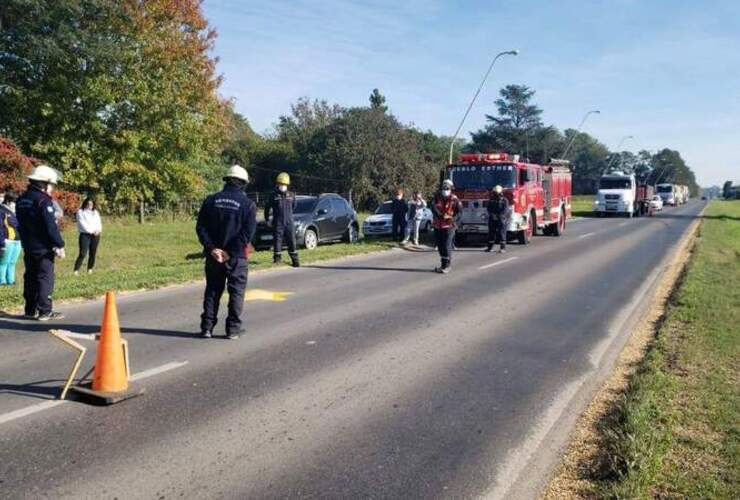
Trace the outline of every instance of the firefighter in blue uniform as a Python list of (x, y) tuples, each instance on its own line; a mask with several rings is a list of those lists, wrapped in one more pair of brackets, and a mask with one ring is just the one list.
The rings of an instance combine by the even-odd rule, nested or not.
[(503, 194), (503, 189), (500, 185), (496, 185), (492, 192), (487, 206), (488, 216), (488, 243), (486, 251), (491, 252), (496, 242), (500, 244), (500, 253), (506, 253), (507, 235), (507, 230), (509, 219), (509, 203), (507, 199)]
[(228, 312), (225, 328), (227, 339), (237, 339), (242, 331), (242, 322), (241, 318), (248, 275), (248, 248), (256, 228), (256, 204), (246, 196), (245, 189), (249, 180), (246, 169), (234, 164), (224, 178), (225, 184), (223, 190), (206, 198), (199, 212), (196, 229), (199, 240), (204, 248), (206, 284), (201, 321), (201, 337), (211, 338), (218, 319), (219, 302), (226, 287), (229, 295)]
[(24, 262), (25, 266), (24, 283), (25, 315), (30, 319), (34, 318), (43, 321), (63, 319), (63, 314), (53, 311), (52, 297), (55, 278), (54, 264), (56, 257), (65, 258), (65, 243), (59, 231), (55, 217), (55, 211), (51, 194), (59, 180), (59, 173), (54, 169), (45, 165), (38, 165), (28, 177), (29, 183), (27, 191), (19, 197), (16, 203), (16, 213), (21, 244), (24, 251)]
[(293, 213), (296, 206), (296, 195), (289, 191), (290, 179), (289, 174), (284, 172), (277, 175), (275, 191), (270, 196), (265, 205), (264, 218), (266, 223), (270, 225), (270, 218), (272, 214), (272, 223), (274, 252), (273, 261), (277, 264), (282, 262), (282, 250), (283, 240), (287, 245), (293, 267), (300, 267), (299, 257), (296, 250), (295, 231)]

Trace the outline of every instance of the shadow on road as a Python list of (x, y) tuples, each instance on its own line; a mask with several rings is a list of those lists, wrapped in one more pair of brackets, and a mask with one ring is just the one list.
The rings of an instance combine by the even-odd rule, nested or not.
[[(32, 320), (14, 321), (4, 321), (0, 320), (0, 332), (5, 332), (12, 333), (16, 332), (29, 333), (46, 333), (51, 329), (68, 330), (75, 333), (87, 334), (98, 333), (100, 329), (97, 325), (88, 325), (53, 322), (40, 322)], [(153, 329), (130, 327), (121, 327), (122, 334), (139, 334), (186, 338), (200, 338), (199, 333), (157, 329)]]
[[(9, 394), (29, 397), (47, 400), (52, 399), (56, 399), (59, 394), (61, 385), (66, 381), (55, 379), (28, 383), (24, 384), (8, 384), (6, 383), (0, 384), (0, 394)], [(51, 383), (57, 384), (55, 386), (41, 385)]]
[(302, 267), (315, 269), (332, 270), (363, 271), (390, 271), (401, 272), (424, 273), (430, 273), (435, 271), (431, 268), (403, 268), (389, 267), (367, 266), (341, 266), (319, 265), (307, 265)]

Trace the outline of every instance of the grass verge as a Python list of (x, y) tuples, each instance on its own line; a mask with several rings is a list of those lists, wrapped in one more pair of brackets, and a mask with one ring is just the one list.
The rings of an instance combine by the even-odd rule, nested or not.
[(690, 263), (679, 280), (680, 287), (665, 292), (667, 307), (657, 309), (644, 336), (638, 329), (630, 340), (621, 358), (614, 376), (608, 380), (579, 423), (561, 469), (546, 491), (545, 498), (740, 498), (740, 310), (740, 203), (716, 201), (706, 209)]
[[(66, 259), (57, 261), (56, 270), (57, 277), (54, 298), (58, 300), (97, 297), (109, 290), (134, 290), (159, 287), (201, 279), (203, 275), (203, 260), (194, 229), (195, 222), (191, 220), (160, 221), (139, 225), (132, 221), (120, 221), (106, 220), (94, 274), (73, 275), (73, 268), (78, 249), (76, 230), (72, 226), (64, 232), (68, 255)], [(323, 245), (312, 251), (299, 250), (302, 263), (307, 263), (389, 249), (395, 245), (387, 239), (363, 240), (355, 244), (340, 243)], [(17, 268), (17, 285), (0, 287), (0, 309), (10, 310), (22, 305), (22, 283), (23, 265), (21, 259)], [(273, 267), (271, 251), (260, 251), (253, 254), (250, 269), (265, 269)]]
[(572, 216), (577, 217), (588, 217), (593, 215), (593, 202), (596, 196), (592, 195), (575, 195), (571, 197)]

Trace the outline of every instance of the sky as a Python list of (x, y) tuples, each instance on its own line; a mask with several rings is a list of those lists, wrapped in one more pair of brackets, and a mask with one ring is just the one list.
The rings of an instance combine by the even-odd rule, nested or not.
[(635, 137), (625, 141), (621, 150), (656, 150), (666, 147), (680, 151), (702, 186), (721, 184), (728, 179), (740, 184), (740, 0), (684, 0), (540, 1), (333, 0), (205, 0), (204, 11), (219, 34), (214, 51), (223, 80), (221, 95), (234, 99), (236, 110), (246, 116), (256, 131), (266, 133), (299, 97), (317, 98), (345, 106), (367, 105), (373, 87), (385, 94), (389, 108), (401, 121), (438, 134), (452, 135), (495, 53), (518, 48), (519, 56), (500, 57), (463, 128), (465, 136), (485, 125), (485, 114), (495, 114), (494, 101), (504, 84), (524, 84), (537, 91), (533, 101), (543, 109), (543, 121), (563, 129), (576, 127), (588, 110), (600, 110), (586, 120), (583, 129), (614, 150), (625, 135)]

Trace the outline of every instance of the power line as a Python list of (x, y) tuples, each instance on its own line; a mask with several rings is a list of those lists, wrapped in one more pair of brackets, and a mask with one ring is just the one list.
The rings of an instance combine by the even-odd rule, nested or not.
[[(340, 183), (344, 183), (347, 179), (338, 179), (328, 178), (293, 172), (288, 174), (292, 176), (310, 179), (323, 181), (327, 181)], [(277, 173), (284, 172), (281, 170), (273, 169), (265, 167), (257, 166), (252, 165), (247, 168), (250, 168)]]

